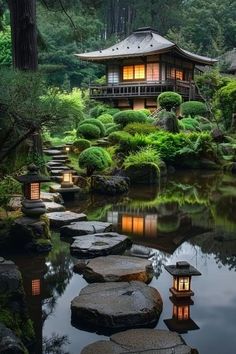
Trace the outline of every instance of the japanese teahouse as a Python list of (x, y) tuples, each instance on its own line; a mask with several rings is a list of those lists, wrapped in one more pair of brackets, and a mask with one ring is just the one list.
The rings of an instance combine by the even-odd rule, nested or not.
[(151, 28), (145, 27), (135, 31), (125, 39), (118, 43), (106, 49), (98, 51), (76, 54), (81, 60), (98, 63), (106, 65), (106, 85), (100, 86), (90, 86), (90, 98), (112, 104), (116, 107), (127, 109), (141, 109), (143, 108), (156, 109), (156, 99), (159, 93), (166, 91), (175, 91), (181, 94), (184, 100), (194, 99), (199, 101), (201, 98), (194, 83), (194, 74), (196, 65), (213, 65), (217, 60), (191, 53), (181, 48), (174, 43), (164, 38)]

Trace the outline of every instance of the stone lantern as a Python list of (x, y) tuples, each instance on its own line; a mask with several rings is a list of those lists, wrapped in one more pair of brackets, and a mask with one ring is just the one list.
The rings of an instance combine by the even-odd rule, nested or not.
[(170, 289), (170, 292), (176, 297), (190, 297), (194, 295), (194, 293), (191, 289), (191, 277), (194, 276), (200, 276), (201, 274), (197, 269), (192, 266), (187, 262), (183, 261), (179, 262), (177, 262), (176, 265), (171, 265), (165, 266), (165, 268), (173, 277), (173, 285)]
[(26, 216), (33, 217), (38, 217), (46, 212), (46, 208), (44, 203), (40, 198), (40, 185), (42, 182), (46, 182), (50, 181), (50, 178), (40, 175), (38, 171), (38, 167), (34, 164), (28, 165), (28, 170), (27, 174), (18, 177), (17, 180), (23, 184), (23, 192), (24, 198), (22, 202), (22, 206), (21, 210)]
[(73, 188), (74, 184), (73, 183), (73, 171), (71, 170), (65, 170), (64, 172), (63, 170), (62, 177), (61, 188)]

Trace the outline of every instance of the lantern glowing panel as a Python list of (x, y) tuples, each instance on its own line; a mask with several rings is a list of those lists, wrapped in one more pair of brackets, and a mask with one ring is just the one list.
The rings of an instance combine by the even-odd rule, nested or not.
[(32, 280), (32, 296), (36, 296), (40, 295), (41, 288), (40, 279), (34, 279), (36, 280)]
[(31, 200), (35, 200), (40, 199), (40, 183), (31, 183), (30, 186), (30, 190)]
[(63, 183), (66, 183), (71, 184), (72, 182), (72, 174), (71, 172), (67, 172), (67, 171), (63, 173)]
[(173, 318), (174, 318), (180, 321), (184, 320), (188, 320), (190, 317), (190, 306), (188, 305), (174, 305), (173, 308)]
[(68, 153), (70, 151), (70, 147), (66, 146), (65, 149), (66, 152)]

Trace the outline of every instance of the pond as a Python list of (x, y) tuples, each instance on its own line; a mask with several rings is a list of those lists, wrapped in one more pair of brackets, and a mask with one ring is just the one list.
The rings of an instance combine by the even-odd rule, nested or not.
[[(188, 172), (179, 172), (171, 176), (158, 187), (149, 187), (139, 186), (131, 189), (128, 195), (117, 198), (91, 196), (81, 201), (76, 200), (67, 204), (67, 208), (74, 211), (85, 212), (91, 220), (100, 220), (112, 222), (121, 233), (130, 235), (136, 245), (136, 249), (144, 251), (144, 246), (152, 249), (152, 260), (155, 271), (155, 275), (150, 285), (157, 288), (163, 299), (163, 311), (156, 328), (167, 329), (166, 323), (172, 323), (173, 305), (169, 298), (172, 281), (171, 277), (164, 268), (164, 265), (173, 264), (177, 261), (188, 261), (203, 274), (199, 277), (193, 277), (192, 288), (195, 294), (193, 305), (180, 309), (180, 313), (190, 318), (181, 328), (182, 335), (188, 344), (203, 354), (229, 354), (235, 352), (236, 344), (236, 229), (236, 178), (231, 175), (209, 172), (204, 173)], [(53, 249), (47, 256), (17, 255), (8, 255), (19, 267), (22, 273), (31, 317), (33, 319), (37, 336), (37, 347), (34, 354), (42, 354), (42, 343), (52, 344), (61, 348), (60, 353), (78, 354), (88, 344), (107, 337), (71, 326), (70, 302), (87, 283), (80, 275), (73, 273), (73, 265), (77, 260), (69, 254), (69, 240), (61, 240), (58, 233), (53, 233)], [(53, 337), (56, 341), (50, 342)]]

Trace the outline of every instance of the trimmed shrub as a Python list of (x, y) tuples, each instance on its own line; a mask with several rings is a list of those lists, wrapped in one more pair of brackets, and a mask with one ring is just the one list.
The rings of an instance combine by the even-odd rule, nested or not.
[(162, 108), (167, 110), (168, 111), (169, 111), (174, 108), (176, 108), (181, 105), (182, 101), (182, 97), (178, 93), (170, 91), (168, 91), (161, 93), (158, 97), (158, 102), (161, 107)]
[(107, 168), (111, 165), (112, 161), (110, 154), (104, 149), (100, 147), (90, 147), (82, 152), (79, 157), (79, 166), (82, 168), (86, 168), (87, 170), (87, 175), (90, 176), (92, 175), (94, 171), (101, 171)]
[(89, 140), (85, 139), (80, 139), (76, 141), (73, 144), (74, 147), (80, 151), (82, 151), (90, 147), (91, 147), (91, 142)]
[(101, 104), (97, 104), (96, 106), (92, 108), (89, 112), (89, 114), (92, 118), (96, 118), (103, 114), (105, 111), (106, 113), (107, 108), (106, 106)]
[(195, 118), (187, 117), (189, 118), (184, 118), (179, 121), (179, 126), (182, 130), (195, 131), (199, 131), (200, 129), (200, 125), (197, 119)]
[(130, 135), (130, 137), (126, 139), (121, 141), (119, 147), (119, 151), (124, 153), (126, 154), (130, 152), (131, 151), (136, 151), (143, 147), (149, 146), (150, 142), (149, 136), (144, 135), (140, 134), (135, 134), (135, 136)]
[(114, 124), (106, 129), (106, 135), (109, 135), (114, 132), (118, 131), (121, 127), (120, 125), (114, 123)]
[(181, 104), (181, 114), (185, 117), (189, 117), (187, 116), (193, 117), (197, 115), (204, 116), (208, 115), (207, 114), (207, 109), (206, 105), (202, 102), (196, 101), (189, 101)]
[(127, 124), (136, 122), (137, 123), (141, 123), (145, 122), (147, 117), (146, 117), (145, 113), (144, 113), (140, 111), (129, 110), (125, 110), (119, 112), (114, 115), (114, 122), (123, 126), (126, 126)]
[(153, 133), (157, 131), (157, 128), (153, 125), (149, 123), (129, 123), (124, 129), (124, 131), (129, 133), (132, 135), (136, 135), (134, 134), (138, 133), (146, 135)]
[(107, 109), (106, 109), (105, 113), (109, 114), (113, 116), (117, 113), (121, 111), (117, 108), (109, 108)]
[(143, 108), (145, 109), (140, 109), (139, 111), (144, 113), (147, 117), (151, 114), (151, 111), (148, 109)]
[(84, 120), (78, 125), (81, 126), (85, 124), (90, 124), (94, 125), (98, 127), (100, 131), (100, 136), (104, 136), (105, 134), (105, 128), (102, 122), (94, 118), (89, 118)]
[(150, 116), (148, 116), (146, 120), (146, 123), (150, 123), (151, 124), (155, 122), (155, 118), (154, 118)]
[(112, 133), (111, 133), (108, 138), (111, 143), (114, 144), (120, 143), (121, 141), (129, 139), (131, 136), (128, 132), (122, 131), (117, 131)]
[(82, 136), (87, 139), (96, 139), (100, 137), (100, 130), (96, 125), (90, 124), (83, 124), (78, 127), (77, 134), (78, 137)]
[(113, 123), (113, 116), (111, 114), (103, 113), (105, 114), (100, 115), (97, 119), (104, 124)]

